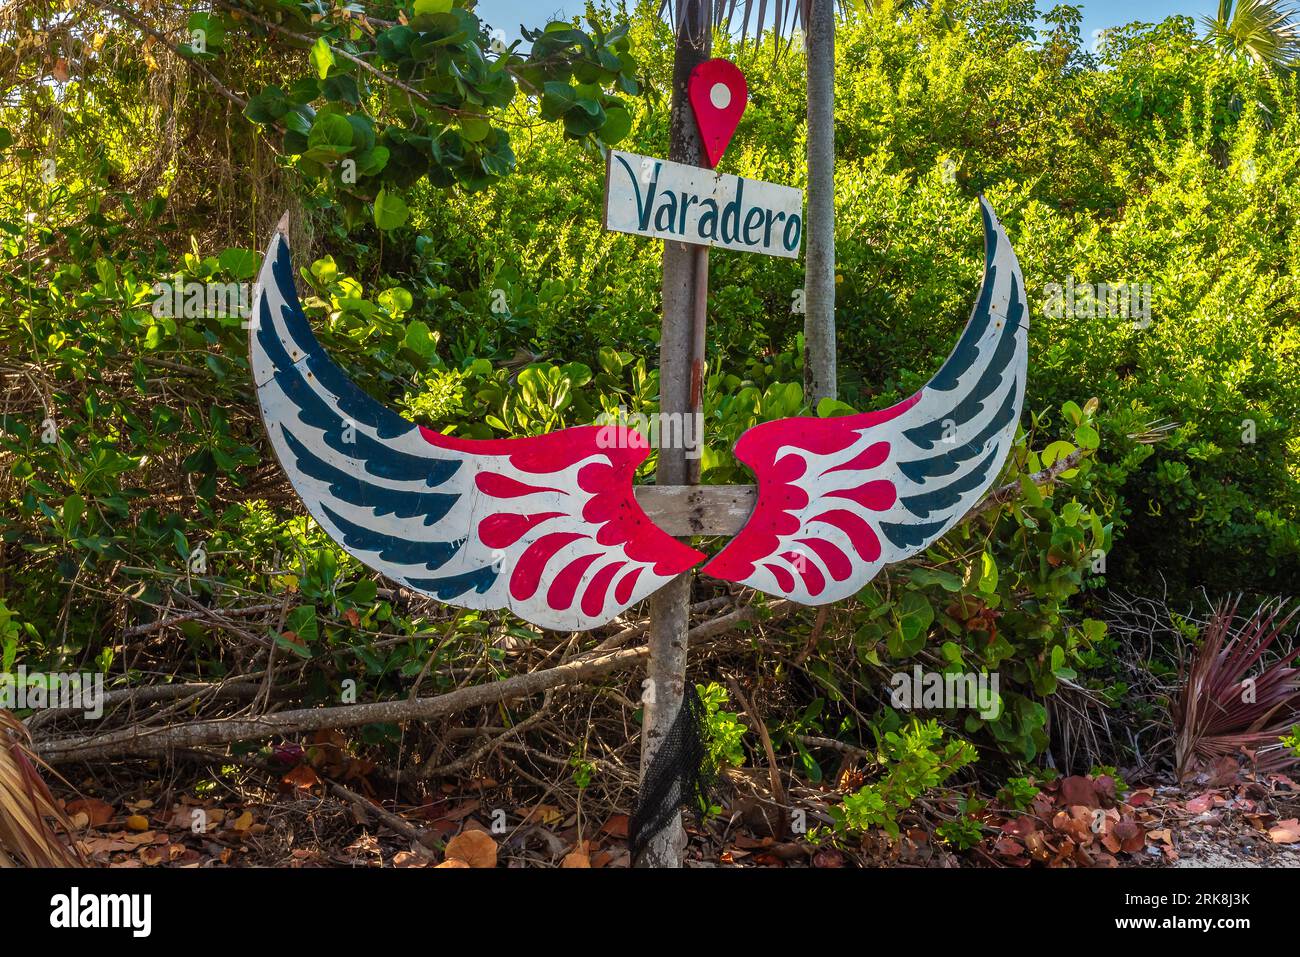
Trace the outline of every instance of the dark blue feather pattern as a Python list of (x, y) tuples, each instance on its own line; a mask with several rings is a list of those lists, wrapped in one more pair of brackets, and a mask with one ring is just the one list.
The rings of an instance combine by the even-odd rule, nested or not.
[[(263, 288), (254, 305), (257, 322), (252, 336), (270, 370), (275, 389), (292, 406), (293, 416), (287, 419), (262, 408), (269, 430), (278, 430), (291, 475), (298, 474), (321, 482), (327, 494), (318, 501), (304, 495), (304, 500), (317, 519), (328, 524), (345, 547), (399, 565), (436, 573), (455, 557), (465, 542), (465, 534), (449, 541), (388, 534), (341, 514), (341, 505), (353, 506), (374, 516), (413, 520), (410, 529), (435, 526), (458, 502), (464, 492), (451, 481), (462, 468), (462, 460), (420, 443), (420, 455), (410, 454), (387, 443), (417, 433), (417, 427), (363, 393), (331, 359), (314, 336), (297, 297), (287, 243), (277, 235), (262, 274)], [(422, 577), (410, 584), (448, 600), (471, 589), (481, 592), (491, 587), (499, 572), (490, 565), (445, 576)], [(346, 467), (326, 461), (330, 452)]]

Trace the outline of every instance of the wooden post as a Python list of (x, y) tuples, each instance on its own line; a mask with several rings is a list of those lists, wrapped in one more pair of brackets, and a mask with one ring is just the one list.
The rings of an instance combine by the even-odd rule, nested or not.
[[(698, 429), (685, 427), (685, 419), (701, 411), (704, 382), (704, 355), (708, 277), (708, 247), (666, 241), (663, 252), (663, 313), (660, 352), (660, 412), (683, 420), (681, 429), (665, 429), (665, 419), (660, 419), (660, 436), (675, 439), (659, 449), (655, 483), (660, 486), (697, 484), (699, 479), (699, 448), (704, 443)], [(650, 598), (650, 636), (640, 764), (642, 779), (681, 705), (686, 678), (688, 616), (692, 573), (686, 572), (666, 585)], [(711, 48), (712, 0), (678, 0), (691, 8), (682, 12), (685, 22), (676, 33), (670, 132), (670, 161), (703, 166), (703, 148), (688, 97), (690, 71), (709, 57)], [(679, 813), (668, 827), (652, 838), (637, 864), (644, 867), (681, 867), (686, 841)], [(689, 435), (696, 448), (688, 451), (682, 438)]]

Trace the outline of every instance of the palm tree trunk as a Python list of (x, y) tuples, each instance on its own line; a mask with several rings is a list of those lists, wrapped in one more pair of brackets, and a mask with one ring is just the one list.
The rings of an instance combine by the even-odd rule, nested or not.
[(837, 398), (835, 307), (834, 167), (834, 35), (835, 25), (834, 0), (810, 0), (805, 35), (807, 72), (808, 121), (807, 135), (808, 191), (806, 219), (807, 241), (805, 285), (805, 342), (804, 389), (806, 399), (814, 405), (823, 398)]

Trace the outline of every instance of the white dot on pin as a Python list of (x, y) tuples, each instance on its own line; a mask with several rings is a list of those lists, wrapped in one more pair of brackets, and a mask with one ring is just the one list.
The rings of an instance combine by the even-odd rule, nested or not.
[(731, 102), (732, 96), (730, 88), (724, 83), (718, 82), (713, 85), (710, 91), (710, 100), (713, 106), (719, 110), (727, 108)]

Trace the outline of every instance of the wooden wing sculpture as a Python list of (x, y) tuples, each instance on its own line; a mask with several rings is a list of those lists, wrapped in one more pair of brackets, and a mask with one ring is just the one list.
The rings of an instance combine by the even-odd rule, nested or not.
[(650, 451), (639, 434), (618, 426), (580, 426), (537, 437), (490, 440), (454, 439), (405, 420), (361, 391), (325, 352), (312, 333), (297, 296), (286, 238), (280, 230), (271, 241), (254, 291), (250, 359), (263, 421), (280, 463), (312, 516), (342, 547), (366, 565), (405, 586), (457, 606), (482, 609), (508, 608), (527, 621), (553, 629), (580, 630), (599, 627), (705, 557), (653, 525), (633, 498), (634, 470)]
[[(366, 565), (409, 588), (460, 607), (509, 610), (542, 627), (579, 631), (602, 625), (706, 557), (655, 526), (633, 498), (633, 473), (649, 452), (645, 438), (622, 426), (583, 426), (531, 438), (473, 440), (450, 437), (407, 421), (360, 391), (317, 342), (297, 298), (286, 239), (280, 230), (268, 249), (254, 293), (250, 356), (263, 420), (278, 458), (310, 513), (342, 547)], [(807, 604), (826, 604), (853, 595), (886, 565), (919, 553), (951, 529), (994, 483), (1014, 440), (1026, 386), (1028, 313), (1021, 270), (1001, 224), (981, 198), (986, 256), (984, 283), (966, 329), (940, 371), (916, 394), (888, 409), (835, 418), (791, 418), (760, 424), (741, 436), (734, 451), (758, 478), (757, 505), (742, 530), (702, 570), (713, 576)]]
[(1004, 231), (986, 202), (981, 198), (987, 262), (980, 296), (960, 340), (937, 374), (918, 393), (888, 409), (835, 418), (792, 418), (760, 424), (746, 431), (735, 445), (736, 456), (753, 470), (758, 480), (757, 505), (744, 528), (702, 569), (704, 573), (807, 604), (824, 604), (850, 596), (873, 578), (883, 566), (921, 552), (950, 529), (975, 505), (997, 476), (1013, 443), (1023, 402), (1027, 364), (1028, 310), (1020, 267)]

